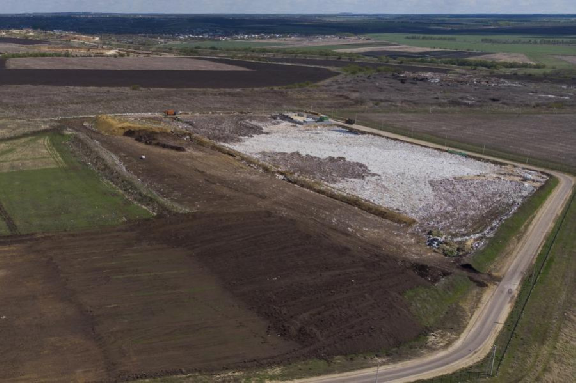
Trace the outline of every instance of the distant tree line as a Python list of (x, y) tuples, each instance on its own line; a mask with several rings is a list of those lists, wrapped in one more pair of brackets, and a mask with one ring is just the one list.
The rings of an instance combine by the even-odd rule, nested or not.
[(455, 37), (437, 36), (417, 35), (409, 35), (411, 36), (406, 36), (406, 39), (415, 40), (422, 40), (441, 41), (455, 41), (458, 39)]
[(576, 45), (576, 40), (560, 39), (501, 39), (485, 38), (480, 40), (482, 43), (497, 44), (523, 44), (546, 45)]
[(244, 53), (288, 55), (301, 56), (310, 56), (335, 57), (340, 60), (345, 58), (351, 61), (358, 59), (366, 59), (365, 56), (352, 53), (335, 52), (328, 49), (308, 49), (286, 48), (266, 48), (244, 47), (223, 47), (211, 46), (207, 47), (197, 45), (199, 46), (179, 48), (175, 49), (179, 54), (192, 56), (201, 54), (201, 51), (214, 51), (231, 52)]

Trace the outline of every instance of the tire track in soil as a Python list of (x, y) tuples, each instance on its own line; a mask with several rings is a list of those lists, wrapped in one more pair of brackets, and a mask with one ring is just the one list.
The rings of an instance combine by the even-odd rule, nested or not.
[(17, 226), (12, 218), (6, 210), (1, 202), (0, 203), (0, 216), (4, 221), (6, 224), (11, 235), (16, 235), (20, 234), (20, 233)]

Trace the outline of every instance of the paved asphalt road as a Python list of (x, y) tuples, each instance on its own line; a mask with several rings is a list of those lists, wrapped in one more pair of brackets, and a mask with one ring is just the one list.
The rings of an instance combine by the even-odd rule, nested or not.
[[(521, 281), (523, 276), (534, 260), (541, 246), (562, 210), (572, 191), (574, 184), (574, 178), (561, 173), (547, 171), (557, 176), (560, 182), (558, 186), (539, 211), (521, 242), (514, 251), (512, 263), (492, 294), (479, 309), (466, 330), (457, 342), (448, 349), (429, 356), (388, 366), (380, 366), (378, 373), (378, 382), (408, 382), (420, 379), (446, 374), (465, 367), (474, 363), (489, 352), (494, 339), (507, 316), (512, 306)], [(376, 379), (376, 368), (367, 369), (340, 374), (323, 376), (301, 380), (303, 382), (358, 383), (374, 383)], [(391, 137), (394, 135), (360, 126), (354, 126), (359, 130)], [(429, 146), (437, 146), (420, 141), (417, 143)], [(395, 136), (406, 141), (411, 141), (405, 137)]]

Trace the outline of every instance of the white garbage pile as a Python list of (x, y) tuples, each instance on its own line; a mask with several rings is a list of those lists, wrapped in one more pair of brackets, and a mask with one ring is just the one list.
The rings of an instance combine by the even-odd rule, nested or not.
[(454, 154), (367, 134), (357, 134), (338, 127), (321, 127), (299, 126), (288, 123), (275, 121), (263, 125), (264, 134), (243, 138), (240, 142), (226, 143), (229, 147), (265, 161), (274, 153), (293, 153), (325, 159), (331, 157), (344, 157), (347, 161), (365, 164), (369, 172), (364, 178), (342, 178), (328, 184), (341, 191), (352, 194), (415, 218), (420, 222), (419, 227), (425, 230), (433, 228), (459, 235), (472, 234), (472, 231), (481, 231), (519, 203), (535, 190), (535, 181), (526, 182), (521, 179), (519, 169), (514, 170)]

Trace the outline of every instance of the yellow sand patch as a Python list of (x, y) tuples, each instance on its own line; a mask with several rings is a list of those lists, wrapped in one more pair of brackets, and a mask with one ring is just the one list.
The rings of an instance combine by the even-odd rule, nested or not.
[(51, 144), (48, 137), (27, 137), (19, 139), (0, 142), (0, 172), (4, 172), (25, 170), (54, 168), (66, 166), (60, 156)]
[(101, 132), (108, 135), (122, 136), (127, 130), (144, 130), (152, 132), (168, 132), (174, 129), (157, 125), (151, 125), (139, 122), (135, 122), (121, 119), (119, 118), (106, 115), (97, 116), (96, 123), (96, 128)]

